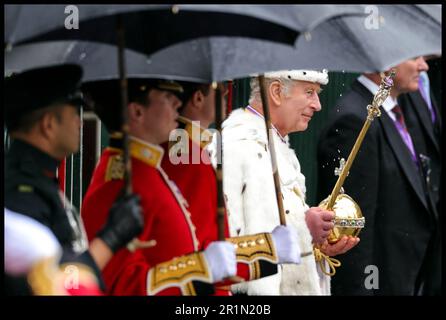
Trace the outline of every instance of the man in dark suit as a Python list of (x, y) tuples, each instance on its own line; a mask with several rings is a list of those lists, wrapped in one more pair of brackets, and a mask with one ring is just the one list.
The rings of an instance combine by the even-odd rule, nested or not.
[[(343, 256), (341, 266), (332, 280), (332, 291), (334, 295), (411, 295), (424, 294), (424, 283), (428, 280), (424, 269), (430, 264), (432, 245), (435, 241), (438, 222), (438, 214), (428, 195), (419, 147), (409, 132), (397, 98), (404, 93), (417, 91), (420, 72), (427, 70), (428, 66), (422, 56), (404, 62), (396, 66), (396, 74), (393, 87), (390, 95), (380, 108), (381, 116), (373, 121), (354, 162), (344, 185), (344, 189), (361, 207), (366, 223), (361, 235), (361, 244)], [(381, 80), (379, 73), (361, 75), (332, 110), (326, 127), (321, 134), (318, 147), (319, 191), (319, 201), (328, 196), (336, 181), (334, 170), (341, 158), (347, 159), (352, 147), (367, 116), (366, 106), (370, 104)]]
[[(440, 109), (436, 101), (430, 91), (429, 79), (426, 72), (421, 72), (420, 77), (419, 90), (402, 95), (398, 99), (399, 103), (402, 107), (405, 117), (408, 129), (422, 161), (422, 167), (425, 179), (425, 184), (427, 193), (432, 206), (440, 213), (440, 189), (442, 171), (441, 158), (441, 135), (442, 125)], [(441, 288), (441, 223), (439, 223), (435, 235), (431, 240), (429, 253), (431, 257), (427, 259), (420, 277), (420, 285), (424, 294), (441, 294)], [(422, 279), (426, 279), (423, 283)]]

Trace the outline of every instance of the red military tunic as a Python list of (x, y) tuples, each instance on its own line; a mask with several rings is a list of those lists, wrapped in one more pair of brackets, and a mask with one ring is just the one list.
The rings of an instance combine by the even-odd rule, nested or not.
[[(188, 119), (180, 117), (180, 128), (184, 128), (188, 138), (188, 146), (187, 150), (181, 150), (180, 146), (174, 142), (161, 144), (167, 154), (162, 161), (161, 166), (175, 183), (187, 201), (192, 220), (196, 228), (196, 234), (199, 240), (202, 245), (201, 249), (205, 249), (210, 242), (218, 240), (217, 211), (217, 191), (215, 170), (212, 165), (208, 154), (204, 148), (212, 139), (210, 132), (194, 124)], [(247, 280), (253, 280), (277, 272), (277, 267), (263, 263), (249, 263), (241, 262), (238, 258), (237, 269), (237, 276)], [(229, 237), (227, 218), (225, 215), (225, 238)], [(219, 290), (217, 294), (230, 294), (229, 290)], [(226, 282), (225, 285), (232, 283)], [(170, 152), (167, 151), (170, 146)]]
[[(184, 207), (184, 200), (171, 183), (160, 165), (164, 149), (135, 138), (131, 138), (130, 149), (132, 160), (132, 181), (133, 191), (141, 196), (141, 204), (144, 214), (144, 230), (138, 238), (142, 241), (156, 240), (156, 246), (137, 250), (133, 253), (126, 249), (119, 250), (103, 270), (103, 277), (109, 294), (116, 295), (145, 295), (150, 294), (171, 295), (195, 293), (192, 287), (188, 293), (171, 281), (160, 290), (152, 290), (150, 283), (155, 270), (154, 266), (180, 256), (198, 251), (199, 245), (189, 213)], [(109, 210), (123, 188), (123, 170), (122, 153), (121, 148), (107, 147), (102, 154), (83, 202), (82, 216), (89, 240), (93, 239), (105, 222)], [(111, 138), (111, 145), (116, 144), (118, 147), (122, 140)], [(210, 276), (206, 274), (197, 274), (200, 281)]]

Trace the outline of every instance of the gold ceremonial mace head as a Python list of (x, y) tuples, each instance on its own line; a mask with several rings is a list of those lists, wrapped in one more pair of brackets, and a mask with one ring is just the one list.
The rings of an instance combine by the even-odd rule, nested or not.
[[(335, 243), (345, 235), (350, 236), (357, 236), (365, 224), (365, 219), (358, 204), (349, 196), (343, 192), (342, 186), (347, 176), (351, 165), (361, 145), (370, 124), (375, 117), (379, 117), (381, 113), (379, 108), (389, 95), (393, 84), (393, 79), (395, 76), (395, 70), (391, 70), (389, 75), (381, 74), (381, 83), (378, 91), (375, 95), (371, 104), (367, 106), (367, 119), (354, 145), (346, 163), (344, 159), (340, 159), (340, 167), (335, 169), (335, 175), (339, 176), (337, 183), (331, 195), (320, 203), (319, 207), (326, 209), (329, 208), (335, 212), (334, 226), (328, 238), (328, 243)], [(332, 196), (335, 200), (331, 201)]]
[[(335, 213), (334, 226), (328, 237), (328, 242), (332, 244), (341, 239), (344, 235), (357, 237), (364, 225), (365, 225), (365, 219), (359, 206), (351, 197), (344, 193), (342, 187), (340, 192), (337, 196), (334, 204), (332, 210)], [(335, 175), (339, 175), (342, 171), (346, 161), (342, 158), (340, 161), (340, 167), (335, 169)], [(319, 207), (326, 209), (330, 196), (320, 202)]]

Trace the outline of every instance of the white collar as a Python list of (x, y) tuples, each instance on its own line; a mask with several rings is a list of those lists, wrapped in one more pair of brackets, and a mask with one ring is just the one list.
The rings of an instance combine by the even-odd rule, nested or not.
[[(371, 80), (363, 75), (361, 75), (357, 80), (362, 84), (374, 95), (379, 90), (379, 86)], [(396, 99), (395, 99), (389, 95), (382, 105), (383, 108), (392, 119), (393, 120), (397, 119), (392, 111), (392, 110), (397, 103)]]
[[(285, 136), (285, 137), (281, 135), (277, 128), (271, 122), (271, 125), (278, 138), (284, 143), (287, 144), (288, 140), (288, 135)], [(263, 119), (264, 119), (264, 116), (251, 106), (250, 105), (246, 105), (248, 106), (244, 109), (254, 114)]]

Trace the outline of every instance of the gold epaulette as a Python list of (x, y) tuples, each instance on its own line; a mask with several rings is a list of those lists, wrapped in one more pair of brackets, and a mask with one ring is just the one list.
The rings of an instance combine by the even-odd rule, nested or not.
[(199, 281), (208, 283), (212, 283), (212, 277), (206, 260), (203, 252), (195, 252), (191, 254), (175, 258), (166, 262), (158, 264), (149, 271), (147, 285), (147, 295), (154, 295), (163, 290), (169, 287), (177, 287), (181, 289), (183, 295), (195, 295), (197, 294), (192, 281)]
[(251, 235), (228, 238), (225, 240), (234, 244), (236, 248), (236, 259), (241, 262), (252, 263), (258, 260), (265, 260), (272, 263), (278, 263), (278, 258), (276, 250), (270, 233), (261, 233), (257, 234)]
[(105, 180), (106, 182), (112, 180), (122, 180), (124, 177), (125, 166), (123, 160), (122, 154), (117, 154), (110, 156), (107, 165), (105, 176)]
[(185, 125), (185, 129), (189, 136), (192, 141), (199, 145), (203, 149), (212, 141), (213, 135), (211, 131), (198, 125), (199, 122), (195, 121), (191, 121), (191, 120), (181, 116), (177, 120)]
[[(129, 150), (131, 157), (135, 158), (154, 168), (160, 168), (163, 155), (164, 151), (160, 146), (148, 143), (132, 136), (130, 140)], [(125, 165), (123, 160), (122, 149), (112, 147), (108, 147), (107, 149), (118, 153), (110, 156), (107, 165), (105, 177), (105, 181), (115, 180), (119, 180), (124, 178)]]

